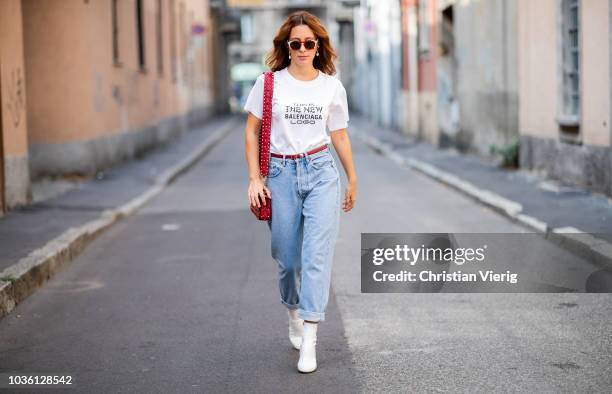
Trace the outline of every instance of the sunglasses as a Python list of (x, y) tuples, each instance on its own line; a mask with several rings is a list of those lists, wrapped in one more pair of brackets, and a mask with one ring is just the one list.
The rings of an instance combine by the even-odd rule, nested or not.
[(294, 39), (287, 42), (290, 48), (294, 50), (298, 50), (301, 48), (302, 44), (303, 43), (306, 50), (311, 50), (315, 48), (317, 44), (318, 40), (314, 39), (307, 39), (306, 41), (302, 41), (297, 39)]

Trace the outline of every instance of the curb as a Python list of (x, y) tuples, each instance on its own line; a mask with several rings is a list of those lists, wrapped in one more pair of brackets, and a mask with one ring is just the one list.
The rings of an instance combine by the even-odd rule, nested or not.
[(354, 135), (371, 148), (382, 154), (401, 167), (407, 167), (453, 188), (459, 191), (512, 220), (542, 235), (547, 239), (572, 252), (593, 261), (604, 269), (612, 270), (612, 244), (573, 227), (553, 228), (546, 223), (532, 216), (522, 213), (523, 209), (522, 204), (508, 199), (488, 190), (479, 187), (454, 175), (421, 160), (413, 158), (406, 158), (394, 151), (392, 146), (366, 134), (353, 131)]
[(13, 265), (0, 272), (0, 278), (11, 278), (8, 280), (0, 280), (0, 319), (9, 313), (22, 301), (40, 287), (57, 272), (76, 258), (89, 243), (105, 230), (124, 217), (129, 216), (156, 196), (180, 175), (191, 167), (229, 133), (237, 121), (231, 117), (227, 122), (194, 149), (190, 155), (167, 169), (155, 178), (154, 185), (149, 188), (138, 196), (118, 207), (102, 211), (99, 217), (79, 227), (69, 229), (42, 247), (33, 251)]

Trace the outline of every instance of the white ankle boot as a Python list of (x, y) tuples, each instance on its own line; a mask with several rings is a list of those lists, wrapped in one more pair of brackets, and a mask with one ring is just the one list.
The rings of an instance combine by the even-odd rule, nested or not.
[(300, 372), (307, 373), (315, 371), (317, 367), (316, 356), (317, 328), (319, 323), (312, 323), (304, 322), (304, 331), (300, 351), (300, 355), (297, 367)]
[(303, 325), (304, 321), (297, 317), (297, 310), (288, 310), (289, 320), (289, 338), (291, 343), (294, 348), (299, 350), (301, 345), (303, 333)]

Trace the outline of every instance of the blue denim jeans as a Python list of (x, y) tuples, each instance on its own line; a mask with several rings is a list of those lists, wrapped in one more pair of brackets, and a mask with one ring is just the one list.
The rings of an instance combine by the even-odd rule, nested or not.
[(267, 222), (271, 232), (271, 251), (273, 259), (278, 263), (280, 302), (290, 309), (298, 309), (298, 315), (301, 319), (313, 321), (324, 321), (329, 296), (332, 264), (339, 225), (341, 185), (337, 166), (328, 146), (323, 150), (311, 155), (294, 159), (271, 157), (267, 185), (271, 193), (272, 209), (272, 219)]

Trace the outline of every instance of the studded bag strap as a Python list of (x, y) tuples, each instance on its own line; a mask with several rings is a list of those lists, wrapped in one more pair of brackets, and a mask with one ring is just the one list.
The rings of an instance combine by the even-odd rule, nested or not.
[(265, 76), (264, 83), (263, 108), (262, 122), (259, 143), (259, 155), (260, 173), (262, 177), (267, 177), (269, 169), (270, 155), (270, 139), (272, 110), (273, 90), (274, 82), (274, 74), (272, 71), (264, 72)]

